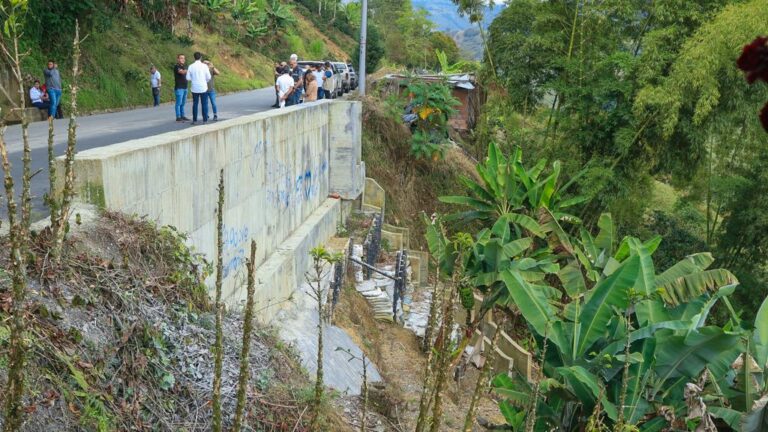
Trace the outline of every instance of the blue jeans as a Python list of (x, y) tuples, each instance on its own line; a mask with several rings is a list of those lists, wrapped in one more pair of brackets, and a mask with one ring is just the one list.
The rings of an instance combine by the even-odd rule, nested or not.
[(60, 89), (46, 89), (49, 96), (49, 103), (48, 112), (49, 116), (55, 117), (59, 103), (60, 103), (62, 92)]
[(297, 105), (300, 103), (301, 97), (303, 93), (303, 89), (302, 88), (298, 88), (290, 95), (287, 101), (286, 105)]
[(324, 98), (324, 93), (325, 93), (323, 89), (321, 88), (319, 88), (317, 92), (318, 94), (318, 95), (317, 99), (320, 100)]
[(198, 108), (202, 100), (202, 113), (203, 121), (208, 121), (208, 100), (207, 93), (192, 93), (193, 97), (193, 122), (196, 122), (198, 118)]
[(206, 93), (206, 94), (209, 100), (210, 100), (212, 111), (214, 116), (217, 116), (216, 94), (215, 90), (212, 90)]
[(176, 118), (184, 117), (184, 110), (186, 101), (187, 91), (186, 89), (175, 89), (175, 95), (176, 99), (175, 108)]
[(155, 87), (153, 89), (152, 87), (152, 92), (154, 104), (154, 106), (158, 106), (160, 103), (160, 89)]

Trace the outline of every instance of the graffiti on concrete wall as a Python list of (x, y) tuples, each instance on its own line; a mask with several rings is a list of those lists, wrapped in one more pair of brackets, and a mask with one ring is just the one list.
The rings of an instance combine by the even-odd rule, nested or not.
[(223, 257), (224, 261), (223, 274), (223, 278), (227, 278), (230, 274), (235, 274), (240, 268), (244, 266), (246, 257), (245, 252), (247, 244), (249, 240), (249, 229), (245, 226), (239, 227), (225, 226), (223, 228), (222, 238), (223, 242)]
[(252, 150), (252, 158), (249, 169), (250, 169), (251, 178), (255, 178), (258, 173), (258, 162), (263, 156), (263, 151), (266, 145), (266, 142), (262, 140), (257, 140), (254, 144)]
[(284, 209), (310, 201), (319, 196), (324, 175), (328, 169), (328, 161), (324, 159), (315, 162), (313, 167), (309, 164), (296, 175), (291, 168), (280, 162), (267, 162), (267, 189), (266, 193), (268, 202), (278, 208)]

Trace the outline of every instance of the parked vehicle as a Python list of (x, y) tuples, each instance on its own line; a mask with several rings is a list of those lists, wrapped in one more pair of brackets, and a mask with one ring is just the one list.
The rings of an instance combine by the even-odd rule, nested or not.
[(348, 68), (350, 77), (350, 81), (351, 89), (353, 90), (357, 89), (358, 85), (358, 77), (356, 72), (354, 68), (351, 64), (347, 64)]
[[(341, 96), (344, 94), (343, 80), (339, 78), (339, 72), (335, 66), (335, 63), (331, 62), (332, 68), (333, 66), (333, 71), (336, 76), (335, 84), (335, 88), (333, 92), (331, 97), (334, 98)], [(297, 62), (305, 71), (310, 65), (319, 66), (323, 66), (325, 63), (325, 61), (319, 61), (305, 60)]]
[(350, 76), (348, 68), (346, 63), (338, 62), (333, 62), (334, 68), (339, 71), (338, 76), (340, 77), (343, 84), (343, 93), (348, 93), (351, 89), (350, 80)]

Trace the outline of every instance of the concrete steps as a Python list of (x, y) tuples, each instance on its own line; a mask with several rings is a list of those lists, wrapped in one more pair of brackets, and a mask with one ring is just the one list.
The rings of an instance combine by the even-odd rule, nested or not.
[[(393, 322), (392, 308), (393, 309), (391, 293), (395, 282), (379, 274), (375, 274), (368, 280), (364, 279), (362, 266), (357, 263), (353, 264), (355, 272), (355, 286), (358, 292), (363, 295), (374, 310), (374, 316), (376, 320), (387, 322)], [(362, 261), (363, 251), (362, 245), (356, 245), (353, 245), (353, 257)], [(393, 272), (391, 266), (382, 268), (388, 273)]]

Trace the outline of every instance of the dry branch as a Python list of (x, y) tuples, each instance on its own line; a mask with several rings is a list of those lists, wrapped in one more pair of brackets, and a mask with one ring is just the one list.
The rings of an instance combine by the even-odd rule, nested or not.
[(222, 327), (223, 309), (221, 302), (223, 279), (224, 264), (223, 259), (223, 218), (225, 191), (224, 190), (224, 172), (223, 168), (220, 172), (218, 191), (217, 224), (217, 267), (215, 287), (215, 291), (216, 337), (214, 349), (214, 369), (212, 402), (213, 406), (213, 428), (214, 432), (221, 432), (222, 426), (221, 393), (222, 377), (223, 351), (223, 331)]

